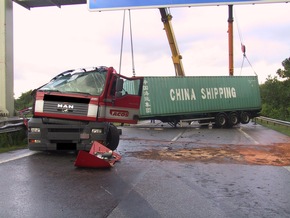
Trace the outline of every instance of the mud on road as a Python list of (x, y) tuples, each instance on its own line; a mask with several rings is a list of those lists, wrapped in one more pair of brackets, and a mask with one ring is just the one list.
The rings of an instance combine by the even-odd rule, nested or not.
[(290, 143), (274, 143), (276, 144), (264, 145), (258, 144), (250, 145), (215, 145), (205, 146), (193, 148), (188, 148), (188, 146), (184, 146), (187, 148), (180, 148), (174, 149), (173, 146), (160, 146), (162, 147), (148, 149), (144, 151), (135, 151), (129, 152), (128, 151), (129, 155), (139, 158), (159, 160), (181, 161), (183, 162), (190, 161), (190, 162), (194, 161), (208, 163), (230, 163), (241, 164), (258, 165), (262, 165), (285, 166), (290, 165)]

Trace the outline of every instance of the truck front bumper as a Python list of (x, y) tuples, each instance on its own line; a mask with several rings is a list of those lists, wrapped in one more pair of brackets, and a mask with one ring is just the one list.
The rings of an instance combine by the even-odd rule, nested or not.
[(57, 119), (31, 118), (29, 122), (28, 127), (28, 146), (30, 150), (44, 151), (53, 150), (84, 150), (89, 151), (93, 142), (97, 141), (105, 143), (107, 138), (108, 130), (108, 123), (91, 122), (63, 120)]

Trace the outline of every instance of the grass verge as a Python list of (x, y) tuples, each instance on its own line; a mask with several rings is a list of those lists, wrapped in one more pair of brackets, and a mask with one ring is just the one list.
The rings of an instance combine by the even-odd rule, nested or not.
[(2, 153), (19, 149), (27, 148), (27, 136), (26, 129), (22, 129), (22, 130), (15, 132), (4, 133), (0, 134), (0, 153)]
[(0, 147), (0, 153), (3, 153), (16, 150), (27, 148), (27, 145), (19, 145), (15, 146), (3, 147)]
[(274, 130), (283, 134), (284, 134), (288, 136), (290, 136), (290, 128), (288, 127), (283, 126), (278, 124), (268, 123), (264, 122), (266, 121), (262, 121), (258, 119), (257, 118), (256, 122), (261, 125)]

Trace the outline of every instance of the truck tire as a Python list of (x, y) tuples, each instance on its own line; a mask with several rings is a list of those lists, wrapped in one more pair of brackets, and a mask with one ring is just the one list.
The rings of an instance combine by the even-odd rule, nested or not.
[(242, 124), (246, 124), (249, 123), (250, 119), (250, 114), (247, 112), (242, 112), (240, 117), (241, 121)]
[(120, 138), (118, 129), (112, 124), (110, 124), (109, 129), (109, 134), (108, 132), (106, 147), (107, 147), (113, 151), (114, 149), (115, 151), (118, 146), (119, 142), (119, 140)]
[(227, 126), (228, 122), (228, 118), (226, 114), (224, 113), (220, 113), (216, 115), (215, 120), (215, 126), (219, 128), (221, 128)]
[(240, 122), (238, 114), (235, 112), (231, 112), (228, 116), (228, 126), (231, 127), (236, 125)]

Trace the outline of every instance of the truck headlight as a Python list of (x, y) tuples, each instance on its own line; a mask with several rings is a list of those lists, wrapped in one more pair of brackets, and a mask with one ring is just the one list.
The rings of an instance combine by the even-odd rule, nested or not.
[(91, 132), (93, 134), (101, 134), (103, 132), (102, 129), (92, 129)]
[(30, 128), (30, 132), (36, 133), (40, 133), (40, 128)]
[(29, 139), (29, 143), (33, 144), (34, 143), (41, 143), (41, 140), (31, 139)]

